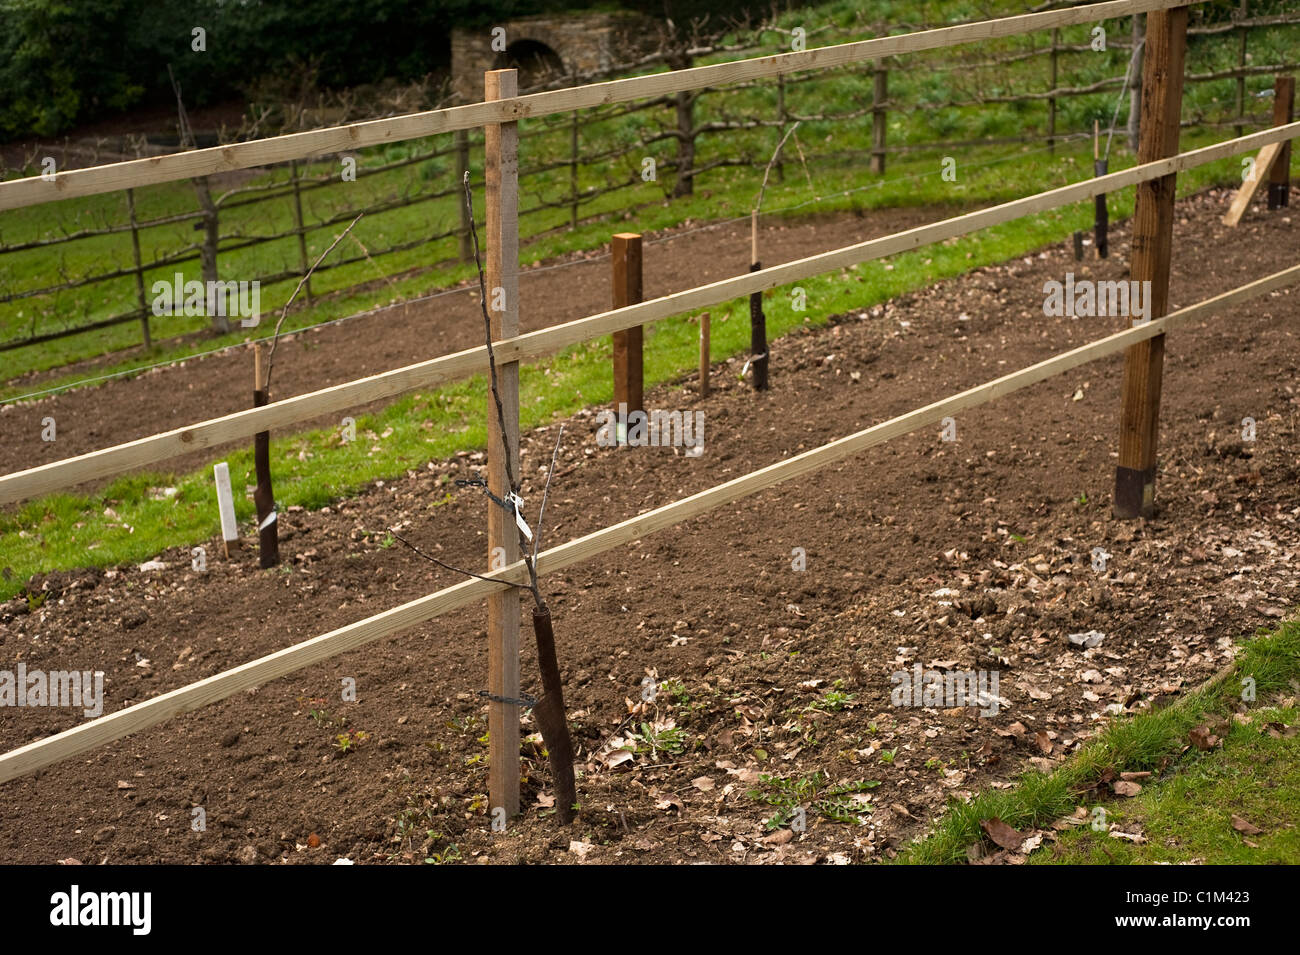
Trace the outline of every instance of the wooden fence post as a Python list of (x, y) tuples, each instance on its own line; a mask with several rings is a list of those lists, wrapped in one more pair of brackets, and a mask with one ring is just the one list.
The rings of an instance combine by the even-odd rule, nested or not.
[(888, 72), (881, 60), (875, 61), (872, 118), (872, 150), (870, 162), (870, 173), (881, 174), (885, 173), (886, 156), (887, 112), (884, 105), (887, 99), (887, 80)]
[[(309, 266), (300, 189), (298, 165), (296, 160), (292, 160), (290, 165), (294, 204), (295, 221), (300, 257), (300, 266), (304, 275), (308, 274)], [(310, 274), (305, 282), (305, 290), (309, 304), (313, 299)]]
[[(1240, 73), (1237, 78), (1236, 101), (1236, 113), (1239, 121), (1235, 127), (1235, 137), (1240, 138), (1244, 133), (1244, 123), (1246, 96), (1246, 79), (1244, 72), (1247, 62), (1247, 47), (1249, 28), (1245, 26), (1239, 26), (1239, 44), (1238, 67)], [(1244, 22), (1248, 16), (1248, 0), (1241, 0), (1239, 11), (1240, 15), (1240, 20)]]
[[(1113, 510), (1119, 519), (1153, 516), (1159, 407), (1162, 386), (1164, 335), (1158, 335), (1127, 350), (1123, 380), (1121, 428)], [(1148, 13), (1138, 164), (1155, 161), (1178, 153), (1188, 14), (1186, 7)], [(1167, 314), (1176, 180), (1176, 173), (1138, 184), (1132, 232), (1131, 280), (1150, 283), (1147, 299), (1150, 320)]]
[[(1268, 197), (1268, 210), (1289, 207), (1290, 178), (1291, 140), (1282, 143), (1277, 156), (1272, 165), (1271, 170)], [(1295, 80), (1293, 76), (1278, 76), (1275, 80), (1274, 93), (1273, 126), (1279, 126), (1294, 122)]]
[[(264, 569), (279, 565), (278, 529), (269, 459), (269, 431), (261, 431), (254, 435), (254, 459), (256, 482), (254, 498), (258, 520), (259, 566)], [(264, 407), (269, 399), (264, 367), (264, 347), (262, 342), (254, 342), (254, 378), (253, 407)]]
[(1139, 148), (1140, 134), (1141, 97), (1142, 93), (1141, 82), (1143, 58), (1142, 52), (1144, 39), (1142, 14), (1133, 14), (1131, 28), (1131, 47), (1130, 51), (1132, 76), (1129, 94), (1130, 102), (1126, 128), (1130, 149), (1136, 154)]
[[(465, 174), (469, 169), (469, 149), (468, 130), (461, 129), (455, 131), (453, 135), (456, 164), (456, 184), (463, 183)], [(460, 220), (459, 241), (459, 255), (462, 262), (473, 262), (473, 252), (469, 218), (470, 213), (464, 202), (458, 202)]]
[(701, 313), (700, 319), (699, 346), (699, 385), (701, 398), (707, 397), (710, 390), (711, 353), (710, 336), (710, 313)]
[(150, 311), (144, 288), (142, 261), (134, 199), (134, 189), (126, 189), (126, 195), (128, 212), (132, 239), (135, 281), (138, 301), (141, 311), (141, 319), (144, 347), (150, 350), (152, 346), (149, 319)]
[[(207, 177), (200, 177), (193, 181), (202, 213), (202, 219), (193, 227), (204, 232), (200, 250), (201, 276), (206, 287), (211, 288), (209, 284), (218, 281), (218, 269), (219, 225), (217, 208), (212, 198)], [(220, 314), (209, 317), (213, 330), (222, 333), (229, 333), (230, 326), (227, 316)]]
[[(783, 131), (787, 125), (788, 115), (786, 104), (785, 75), (780, 73), (777, 77), (777, 112), (778, 128)], [(778, 182), (784, 183), (785, 179), (784, 168), (784, 162), (782, 154), (778, 153), (775, 166)]]
[(569, 169), (571, 204), (570, 209), (570, 222), (571, 230), (576, 230), (578, 225), (579, 211), (578, 165), (580, 156), (579, 149), (579, 111), (575, 110), (572, 115), (570, 127), (570, 156)]
[[(492, 340), (516, 337), (519, 329), (518, 273), (518, 135), (517, 122), (485, 125), (486, 280)], [(489, 813), (503, 808), (507, 819), (518, 814), (520, 795), (519, 657), (520, 595), (515, 589), (488, 597), (489, 689), (489, 753)], [(502, 435), (494, 399), (489, 393), (487, 405), (488, 434), (487, 477), (489, 492), (503, 499), (510, 491), (507, 471), (519, 475), (519, 363), (515, 361), (497, 365), (497, 378), (506, 434)], [(521, 559), (516, 523), (504, 508), (489, 503), (488, 537), (489, 567), (507, 566)], [(517, 70), (505, 69), (485, 72), (485, 101), (509, 98), (517, 95)]]
[[(1051, 44), (1049, 56), (1049, 90), (1055, 92), (1058, 82), (1058, 50), (1060, 35), (1060, 29), (1053, 29), (1051, 35)], [(1057, 114), (1057, 98), (1053, 95), (1048, 98), (1047, 103), (1048, 107), (1047, 130), (1048, 136), (1047, 143), (1050, 153), (1054, 154)]]
[[(643, 326), (637, 326), (613, 334), (614, 409), (617, 415), (620, 411), (620, 405), (624, 405), (628, 416), (634, 411), (643, 411)], [(614, 234), (611, 243), (612, 271), (612, 308), (619, 308), (642, 302), (643, 295), (642, 235), (631, 233)], [(619, 434), (620, 444), (627, 436)]]

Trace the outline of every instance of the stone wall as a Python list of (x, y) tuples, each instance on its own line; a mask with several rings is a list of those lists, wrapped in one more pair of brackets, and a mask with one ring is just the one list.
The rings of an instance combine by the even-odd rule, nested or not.
[[(657, 34), (654, 21), (636, 14), (620, 13), (591, 13), (584, 14), (524, 17), (495, 24), (505, 28), (506, 52), (494, 51), (492, 25), (469, 30), (455, 29), (451, 37), (453, 88), (463, 102), (477, 102), (483, 99), (483, 72), (513, 65), (514, 54), (541, 44), (557, 56), (564, 72), (584, 74), (609, 70), (639, 54)], [(521, 68), (520, 88), (528, 87), (527, 66)]]

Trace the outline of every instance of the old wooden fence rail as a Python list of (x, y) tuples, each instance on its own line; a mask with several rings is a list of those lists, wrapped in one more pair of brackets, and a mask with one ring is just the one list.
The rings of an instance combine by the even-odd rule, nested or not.
[[(786, 95), (827, 75), (825, 70), (777, 77), (775, 87), (765, 78), (730, 84), (723, 93), (745, 88), (775, 89), (776, 110), (744, 109), (729, 119), (691, 122), (594, 153), (584, 150), (588, 127), (631, 112), (672, 106), (674, 97), (666, 95), (609, 108), (553, 115), (519, 135), (560, 137), (569, 151), (520, 170), (520, 180), (538, 178), (528, 201), (521, 203), (520, 217), (531, 217), (530, 236), (544, 233), (557, 220), (532, 216), (567, 209), (570, 229), (604, 213), (604, 198), (645, 184), (635, 171), (621, 177), (609, 174), (663, 139), (677, 142), (677, 158), (659, 158), (658, 170), (675, 174), (674, 192), (687, 191), (703, 173), (726, 166), (762, 164), (764, 160), (740, 155), (699, 156), (694, 143), (701, 137), (767, 128), (784, 128), (794, 121), (842, 123), (870, 116), (872, 134), (871, 169), (883, 174), (888, 154), (1037, 141), (1055, 145), (1086, 134), (1058, 131), (1058, 107), (1064, 99), (1110, 92), (1125, 83), (1123, 74), (1079, 86), (1060, 83), (1060, 57), (1089, 52), (1092, 47), (1059, 43), (1059, 27), (1051, 30), (1051, 45), (970, 61), (926, 62), (926, 69), (961, 76), (977, 68), (998, 67), (1038, 58), (1049, 60), (1045, 90), (978, 92), (939, 102), (901, 102), (888, 97), (890, 57), (846, 67), (872, 82), (874, 96), (862, 107), (841, 113), (789, 107)], [(469, 167), (469, 130), (458, 130), (453, 143), (391, 162), (358, 164), (358, 180), (454, 156), (457, 186), (427, 190), (409, 181), (396, 194), (305, 221), (302, 196), (341, 183), (337, 170), (318, 175), (301, 169), (297, 158), (271, 166), (287, 169), (287, 180), (237, 187), (216, 200), (214, 213), (223, 224), (227, 212), (259, 203), (291, 202), (293, 226), (274, 230), (204, 229), (200, 241), (186, 242), (152, 257), (139, 255), (140, 232), (211, 216), (203, 210), (137, 221), (132, 190), (127, 191), (127, 222), (0, 246), (0, 256), (130, 231), (135, 254), (128, 265), (0, 292), (0, 306), (25, 299), (53, 295), (101, 283), (119, 283), (84, 324), (37, 328), (0, 341), (0, 352), (138, 321), (145, 344), (151, 343), (150, 309), (146, 294), (146, 273), (209, 259), (215, 268), (218, 257), (272, 243), (293, 242), (279, 257), (284, 267), (264, 274), (240, 274), (265, 286), (296, 280), (307, 267), (307, 237), (353, 218), (361, 210), (372, 216), (457, 196), (461, 174)], [(890, 111), (929, 111), (1012, 103), (1044, 103), (1046, 126), (1014, 137), (888, 145), (886, 133)], [(1232, 22), (1189, 29), (1188, 35), (1219, 36), (1229, 29), (1241, 33), (1238, 65), (1231, 69), (1185, 74), (1185, 83), (1237, 79), (1236, 111), (1217, 121), (1197, 117), (1185, 123), (1206, 128), (1235, 125), (1239, 136), (1245, 123), (1266, 118), (1247, 112), (1246, 78), (1285, 70), (1289, 63), (1246, 63), (1246, 41), (1251, 31), (1300, 24), (1300, 13), (1250, 17), (1241, 10)], [(324, 273), (459, 238), (459, 258), (468, 260), (468, 225), (457, 209), (416, 235), (322, 264), (316, 271)], [(579, 185), (579, 170), (598, 166), (605, 170), (597, 184)], [(817, 152), (808, 156), (813, 163), (847, 158), (845, 154)], [(617, 209), (635, 212), (650, 203), (631, 197)], [(1112, 36), (1106, 47), (1126, 51), (1132, 45)], [(543, 178), (567, 171), (567, 182)], [(777, 175), (784, 175), (784, 160), (778, 160)]]

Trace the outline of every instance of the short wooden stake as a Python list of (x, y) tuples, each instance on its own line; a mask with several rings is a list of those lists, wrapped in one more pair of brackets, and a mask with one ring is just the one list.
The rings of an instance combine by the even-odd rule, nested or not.
[[(1124, 519), (1153, 516), (1159, 408), (1162, 384), (1165, 337), (1162, 333), (1127, 350), (1123, 380), (1121, 428), (1113, 510), (1116, 517)], [(1138, 163), (1149, 163), (1178, 153), (1188, 10), (1184, 7), (1148, 13)], [(1138, 184), (1132, 232), (1131, 280), (1150, 283), (1148, 299), (1150, 319), (1159, 319), (1168, 313), (1176, 173)]]
[(700, 317), (699, 350), (699, 385), (701, 397), (707, 397), (710, 391), (711, 352), (710, 343), (710, 313), (702, 313)]
[[(521, 612), (519, 591), (513, 590), (488, 597), (489, 695), (489, 814), (503, 808), (507, 818), (518, 814), (520, 801), (520, 682), (519, 639)], [(492, 341), (515, 337), (519, 330), (518, 257), (518, 203), (517, 122), (485, 125), (486, 275)], [(488, 435), (487, 478), (489, 491), (501, 499), (510, 492), (507, 471), (519, 475), (519, 365), (517, 361), (497, 364), (497, 379), (506, 432), (502, 435), (494, 399), (489, 393), (487, 404)], [(512, 516), (495, 504), (488, 506), (489, 569), (507, 566), (521, 559), (517, 526)], [(485, 101), (510, 98), (517, 94), (517, 70), (493, 70), (485, 73)]]
[(881, 60), (877, 60), (874, 71), (872, 122), (872, 150), (870, 158), (870, 172), (874, 174), (884, 174), (886, 165), (887, 112), (885, 105), (887, 98), (888, 72)]
[(222, 461), (213, 466), (224, 551), (227, 558), (242, 546), (239, 537), (229, 474), (228, 462)]
[[(263, 569), (279, 565), (278, 536), (278, 517), (276, 513), (269, 460), (269, 431), (261, 431), (254, 435), (254, 462), (257, 482), (254, 497), (258, 518), (259, 564)], [(254, 378), (253, 407), (263, 407), (269, 402), (264, 367), (264, 346), (260, 342), (254, 344)]]
[[(1272, 210), (1289, 207), (1291, 140), (1282, 143), (1276, 159), (1272, 162), (1268, 195), (1268, 209)], [(1275, 91), (1273, 117), (1273, 126), (1285, 125), (1294, 121), (1295, 78), (1291, 76), (1278, 76), (1275, 81)], [(1257, 170), (1257, 175), (1262, 175), (1262, 170)]]
[[(1094, 240), (1099, 258), (1108, 258), (1108, 215), (1107, 198), (1105, 194), (1095, 196), (1095, 219)], [(1099, 124), (1095, 119), (1094, 124), (1094, 175), (1099, 177), (1108, 174), (1108, 159), (1101, 158), (1099, 147)]]
[[(624, 412), (629, 416), (635, 411), (644, 411), (643, 384), (643, 325), (612, 334), (613, 349), (614, 409), (622, 422)], [(641, 234), (621, 233), (613, 236), (611, 242), (612, 274), (612, 307), (616, 309), (642, 302), (643, 296), (643, 247)], [(627, 435), (619, 434), (619, 442), (624, 443)]]

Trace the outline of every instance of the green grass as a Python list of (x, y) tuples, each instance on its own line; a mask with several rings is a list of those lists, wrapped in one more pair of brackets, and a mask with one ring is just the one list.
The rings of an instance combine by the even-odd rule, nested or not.
[[(1096, 832), (1086, 825), (1062, 834), (1059, 852), (1038, 851), (1029, 856), (1032, 864), (1180, 864), (1198, 860), (1218, 864), (1300, 864), (1300, 736), (1273, 738), (1264, 727), (1268, 722), (1294, 726), (1300, 721), (1300, 708), (1267, 708), (1254, 713), (1249, 725), (1233, 724), (1221, 750), (1202, 752), (1195, 749), (1172, 776), (1144, 789), (1137, 797), (1106, 805), (1107, 821), (1126, 832), (1142, 831), (1148, 841), (1136, 844)], [(1232, 827), (1234, 815), (1265, 831), (1257, 834), (1243, 834)]]
[[(0, 580), (0, 600), (20, 592), (33, 573), (145, 561), (167, 547), (196, 544), (217, 534), (210, 466), (185, 474), (161, 472), (128, 476), (92, 496), (55, 495), (0, 513), (0, 535), (5, 540), (0, 567), (11, 572)], [(478, 377), (431, 392), (408, 395), (378, 413), (357, 419), (358, 442), (343, 445), (334, 430), (272, 436), (272, 466), (277, 500), (283, 505), (320, 506), (352, 493), (375, 479), (389, 479), (467, 449), (485, 446), (485, 379)], [(1090, 225), (1093, 210), (1086, 202), (1014, 221), (965, 237), (798, 283), (806, 291), (807, 311), (795, 312), (789, 286), (768, 291), (765, 308), (770, 338), (776, 339), (801, 325), (820, 326), (831, 316), (861, 309), (977, 267), (1023, 255)], [(529, 428), (612, 399), (610, 343), (605, 339), (583, 343), (545, 362), (522, 367), (520, 426)], [(646, 330), (645, 379), (648, 386), (675, 379), (696, 366), (699, 324), (694, 314), (665, 319)], [(747, 302), (738, 301), (711, 308), (711, 356), (716, 361), (748, 352), (749, 336)], [(253, 483), (251, 449), (228, 454), (239, 519), (251, 520), (253, 505), (238, 489)], [(1132, 191), (1110, 197), (1112, 218), (1131, 214)], [(1214, 167), (1204, 167), (1181, 179), (1180, 189), (1194, 189), (1214, 175)], [(152, 500), (150, 488), (176, 487), (176, 494), (168, 500)], [(961, 196), (961, 182), (941, 184)], [(1063, 171), (1072, 169), (1068, 156), (1057, 160)], [(917, 187), (921, 193), (935, 186), (928, 180)]]
[[(757, 168), (722, 168), (701, 174), (695, 197), (666, 201), (672, 173), (584, 204), (582, 214), (608, 217), (569, 232), (567, 208), (545, 210), (524, 220), (527, 260), (604, 245), (612, 228), (628, 220), (644, 231), (747, 213), (762, 175)], [(289, 329), (318, 323), (453, 283), (469, 273), (454, 263), (455, 239), (444, 240), (316, 275), (314, 288), (338, 296), (290, 316)], [(978, 60), (1044, 45), (1044, 34), (910, 56), (890, 76), (890, 96), (903, 104), (933, 104), (1044, 88), (1046, 61), (1041, 58), (995, 68), (934, 69), (936, 64), (962, 57)], [(1046, 104), (992, 104), (941, 110), (898, 109), (888, 114), (891, 146), (1044, 133)], [(919, 9), (916, 0), (873, 4), (869, 16), (857, 3), (841, 0), (782, 15), (783, 27), (805, 26), (814, 46), (874, 35), (874, 23), (957, 19), (1022, 11), (1013, 2), (986, 5), (948, 0)], [(80, 289), (0, 305), (0, 340), (94, 321), (135, 307), (134, 279), (128, 276)], [(131, 266), (130, 234), (120, 234), (0, 257), (0, 292), (37, 288), (70, 276)], [(453, 187), (454, 161), (448, 156), (303, 194), (308, 223), (364, 206)], [(871, 120), (868, 116), (841, 122), (808, 120), (799, 131), (820, 196), (874, 184), (863, 158), (870, 146)], [(951, 150), (961, 165), (964, 200), (993, 202), (1060, 184), (1055, 162), (1018, 164), (1014, 148), (988, 147)], [(125, 220), (125, 196), (116, 193), (15, 210), (0, 216), (0, 241), (12, 243)], [(4, 353), (5, 379), (136, 346), (139, 326), (131, 323)], [(353, 234), (370, 250), (446, 230), (458, 221), (458, 197), (452, 196), (365, 216)], [(835, 69), (787, 86), (786, 105), (791, 114), (845, 113), (861, 108), (865, 78), (861, 70)], [(860, 198), (868, 206), (893, 206), (953, 198), (955, 192), (908, 176), (934, 178), (943, 151), (891, 156), (889, 178), (898, 180)], [(776, 116), (776, 86), (768, 82), (707, 94), (698, 101), (698, 122)], [(293, 237), (220, 254), (221, 277), (240, 280), (299, 267), (298, 242)], [(698, 142), (698, 163), (767, 157), (780, 134), (776, 129), (706, 132)], [(597, 110), (581, 133), (584, 149), (593, 155), (657, 129), (667, 116), (645, 112), (607, 119)], [(292, 227), (292, 202), (288, 197), (222, 212), (222, 233), (263, 236)], [(545, 131), (522, 141), (523, 167), (563, 161), (570, 147), (566, 116), (521, 123), (522, 132)], [(577, 183), (581, 191), (635, 175), (643, 151), (662, 164), (672, 158), (671, 145), (662, 140), (628, 157), (582, 164)], [(1060, 135), (1091, 130), (1094, 119), (1109, 124), (1116, 91), (1061, 100), (1056, 125)], [(1127, 53), (1113, 48), (1104, 53), (1062, 54), (1061, 81), (1081, 85), (1124, 72)], [(192, 211), (196, 202), (189, 182), (137, 189), (136, 200), (140, 219)], [(1184, 115), (1212, 120), (1228, 115), (1235, 99), (1234, 80), (1188, 86)], [(196, 349), (166, 340), (203, 329), (203, 318), (154, 318), (158, 346), (149, 361), (174, 360)], [(1234, 65), (1237, 45), (1222, 38), (1192, 38), (1188, 72), (1205, 72)], [(196, 241), (191, 222), (150, 229), (141, 235), (146, 264)], [(360, 169), (449, 147), (451, 137), (443, 136), (360, 151)], [(1252, 63), (1274, 62), (1294, 48), (1298, 28), (1272, 28), (1251, 33)], [(558, 168), (524, 181), (524, 210), (569, 194), (569, 170)], [(785, 182), (775, 184), (767, 204), (772, 209), (810, 198), (794, 150), (789, 151)], [(263, 289), (263, 314), (276, 314), (295, 283), (285, 282)], [(308, 258), (313, 261), (343, 227), (317, 229), (308, 236)], [(1073, 179), (1090, 169), (1088, 145), (1061, 147), (1074, 161)], [(303, 165), (304, 175), (337, 175), (336, 159)], [(243, 188), (285, 181), (286, 170), (257, 173)], [(1063, 29), (1062, 43), (1087, 43), (1088, 26)], [(995, 175), (967, 178), (966, 170), (1002, 158)], [(203, 342), (205, 348), (244, 340), (247, 329)], [(1272, 85), (1271, 76), (1257, 76), (1246, 83), (1251, 96)], [(177, 267), (149, 269), (145, 283), (171, 278)], [(1188, 146), (1224, 136), (1202, 132), (1184, 136)], [(788, 39), (767, 33), (764, 48), (783, 49)], [(360, 254), (350, 237), (335, 256)], [(188, 279), (197, 277), (197, 261), (180, 268)], [(480, 150), (474, 148), (471, 168), (481, 174)], [(416, 277), (400, 277), (439, 262), (445, 263)], [(140, 364), (139, 352), (111, 368)], [(347, 291), (362, 282), (377, 283), (373, 289)], [(27, 390), (9, 387), (0, 398)], [(1252, 111), (1268, 105), (1252, 97)], [(1114, 21), (1112, 37), (1127, 24)]]
[[(953, 802), (930, 835), (908, 848), (899, 861), (908, 864), (950, 864), (965, 861), (967, 848), (984, 838), (979, 821), (995, 817), (1020, 831), (1046, 826), (1082, 805), (1091, 807), (1097, 798), (1090, 794), (1099, 781), (1126, 771), (1170, 772), (1172, 777), (1151, 786), (1145, 801), (1106, 804), (1111, 819), (1138, 818), (1145, 806), (1175, 827), (1172, 846), (1154, 816), (1148, 831), (1152, 841), (1142, 846), (1119, 847), (1120, 840), (1105, 838), (1109, 852), (1210, 854), (1210, 862), (1236, 861), (1216, 854), (1226, 841), (1215, 833), (1222, 811), (1265, 812), (1274, 829), (1269, 851), (1290, 854), (1289, 862), (1300, 861), (1292, 851), (1297, 845), (1294, 833), (1282, 832), (1282, 826), (1300, 811), (1300, 788), (1257, 793), (1249, 804), (1233, 798), (1252, 783), (1241, 778), (1241, 766), (1252, 767), (1251, 750), (1279, 760), (1295, 755), (1295, 740), (1254, 741), (1246, 727), (1234, 728), (1223, 753), (1191, 751), (1180, 759), (1190, 731), (1207, 720), (1233, 711), (1243, 695), (1243, 680), (1252, 677), (1258, 703), (1267, 704), (1275, 694), (1294, 691), (1300, 676), (1300, 621), (1288, 621), (1245, 642), (1231, 672), (1168, 707), (1117, 720), (1063, 766), (1050, 774), (1028, 771), (1013, 789), (983, 792), (967, 803)], [(1218, 792), (1225, 801), (1190, 803), (1179, 808), (1177, 792)], [(1085, 833), (1077, 832), (1065, 841), (1069, 853), (1091, 852), (1098, 844)], [(1267, 770), (1288, 786), (1297, 770), (1279, 764)], [(1262, 774), (1257, 788), (1268, 790)]]
[[(994, 147), (960, 150), (956, 183), (940, 177), (941, 152), (893, 158), (886, 178), (872, 177), (863, 159), (871, 120), (848, 123), (809, 123), (799, 131), (812, 157), (811, 187), (791, 154), (785, 182), (771, 186), (764, 207), (770, 214), (829, 213), (924, 204), (946, 205), (953, 211), (1013, 198), (1083, 179), (1091, 173), (1090, 144), (1059, 145), (1054, 156), (1041, 149)], [(141, 561), (168, 547), (197, 543), (217, 533), (209, 466), (187, 474), (159, 473), (125, 478), (91, 496), (56, 495), (1, 513), (0, 598), (18, 593), (34, 572)], [(282, 505), (319, 506), (362, 487), (484, 443), (484, 382), (479, 378), (426, 394), (410, 395), (357, 425), (383, 437), (343, 446), (332, 432), (272, 436), (276, 495)], [(789, 287), (767, 293), (768, 334), (774, 339), (802, 324), (819, 325), (832, 315), (875, 304), (977, 267), (1020, 256), (1091, 226), (1091, 204), (1081, 203), (893, 258), (802, 281), (808, 311), (794, 312)], [(568, 251), (603, 247), (614, 227), (648, 232), (748, 213), (760, 177), (756, 170), (729, 169), (704, 179), (693, 197), (664, 202), (662, 184), (644, 183), (588, 211), (607, 211), (617, 219), (564, 230), (565, 210), (539, 217), (557, 230), (534, 238), (523, 254), (524, 266)], [(609, 344), (598, 340), (523, 370), (521, 424), (527, 428), (610, 399)], [(347, 289), (348, 284), (380, 274), (365, 263), (319, 276), (317, 290), (335, 293), (290, 316), (287, 329), (347, 316), (386, 302), (414, 297), (469, 275), (462, 264), (385, 282), (376, 290)], [(3, 240), (10, 242), (111, 217), (122, 196), (101, 196), (4, 213)], [(672, 380), (695, 366), (697, 316), (683, 315), (659, 322), (647, 332), (645, 374), (649, 385)], [(90, 335), (3, 355), (9, 376), (130, 344), (135, 329), (125, 325), (100, 340)], [(862, 78), (832, 70), (816, 83), (790, 88), (790, 109), (851, 109), (857, 104)], [(439, 215), (454, 216), (450, 204), (438, 212), (432, 204), (366, 218), (358, 233), (370, 247), (424, 229)], [(740, 301), (710, 308), (714, 361), (748, 352), (747, 303)], [(1011, 104), (959, 112), (962, 135), (1021, 133), (1042, 119)], [(832, 23), (836, 29), (816, 36), (818, 45), (864, 32), (853, 5), (844, 1), (786, 17), (786, 25)], [(187, 182), (137, 191), (141, 217), (185, 210), (193, 197)], [(900, 70), (890, 91), (938, 100), (953, 94), (943, 73)], [(1226, 159), (1179, 176), (1179, 193), (1240, 180), (1240, 162)], [(767, 155), (777, 132), (763, 129), (707, 138), (718, 151)], [(891, 142), (934, 139), (932, 119), (949, 113), (891, 113)], [(296, 245), (284, 245), (278, 264), (236, 258), (268, 254), (275, 244), (222, 257), (224, 277), (296, 260)], [(427, 264), (452, 251), (449, 242), (381, 259), (384, 271)], [(1087, 109), (1057, 129), (1090, 128), (1093, 114), (1109, 118), (1110, 94), (1073, 101), (1069, 109)], [(729, 109), (773, 107), (772, 88), (735, 90)], [(251, 480), (251, 455), (243, 450), (228, 456), (235, 488)], [(560, 128), (553, 144), (546, 135), (525, 141), (539, 162), (552, 157), (566, 133)], [(1132, 214), (1132, 189), (1108, 197), (1112, 222)], [(319, 190), (307, 218), (339, 211), (332, 190)], [(378, 176), (352, 183), (373, 199), (398, 186)], [(164, 342), (149, 361), (183, 359), (195, 346)], [(407, 142), (368, 154), (391, 160), (429, 146)], [(605, 122), (608, 137), (617, 141), (644, 115)], [(1184, 132), (1184, 149), (1206, 144), (1222, 136), (1206, 130)], [(288, 204), (279, 219), (250, 221), (249, 230), (287, 224)], [(312, 236), (311, 257), (324, 249), (335, 229)], [(1117, 143), (1111, 169), (1123, 169), (1134, 161)], [(98, 374), (139, 367), (139, 357), (124, 358)], [(150, 500), (151, 487), (176, 487), (173, 500)], [(206, 348), (249, 338), (245, 330), (202, 344)], [(969, 4), (942, 4), (952, 17), (975, 13)], [(252, 503), (236, 493), (240, 519), (251, 520)], [(1090, 67), (1103, 74), (1115, 65), (1098, 54)], [(879, 13), (906, 18), (907, 4), (893, 4)], [(1194, 87), (1188, 103), (1205, 108), (1203, 87)], [(14, 255), (0, 260), (0, 284), (7, 279)], [(421, 173), (431, 182), (446, 174), (435, 165)], [(645, 205), (633, 215), (619, 211), (632, 200)], [(30, 386), (10, 385), (0, 397), (24, 393)], [(1087, 31), (1081, 29), (1062, 40), (1083, 43)], [(981, 46), (980, 56), (1014, 46)], [(965, 125), (972, 116), (983, 116), (979, 130)], [(172, 237), (189, 242), (186, 223)], [(274, 308), (274, 296), (264, 298), (264, 313)], [(66, 375), (43, 387), (77, 380)], [(0, 329), (10, 312), (0, 305)]]

